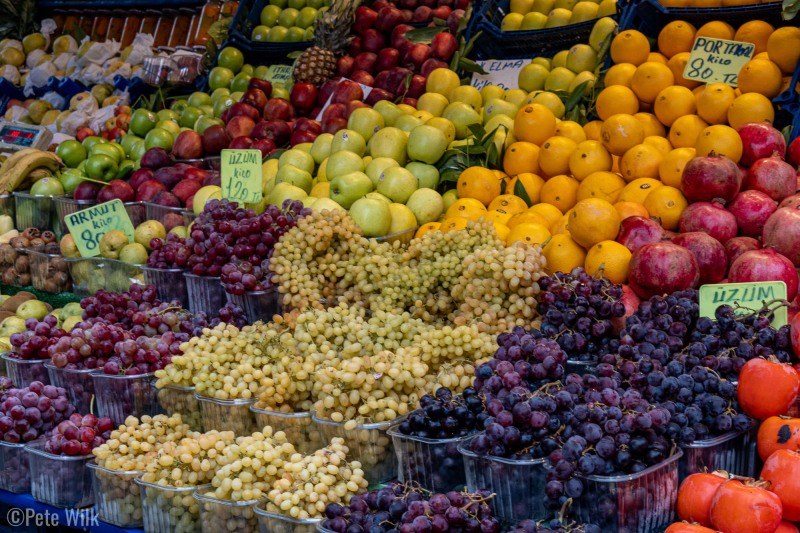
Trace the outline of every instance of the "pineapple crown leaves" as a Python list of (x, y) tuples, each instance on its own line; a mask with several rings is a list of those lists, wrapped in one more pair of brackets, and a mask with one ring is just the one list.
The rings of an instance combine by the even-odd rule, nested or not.
[(21, 39), (25, 36), (38, 30), (36, 11), (36, 0), (0, 0), (0, 38), (12, 38)]
[(317, 47), (330, 50), (336, 55), (340, 55), (353, 39), (351, 28), (355, 19), (355, 11), (361, 0), (333, 0), (329, 9), (316, 18), (314, 22), (314, 42)]

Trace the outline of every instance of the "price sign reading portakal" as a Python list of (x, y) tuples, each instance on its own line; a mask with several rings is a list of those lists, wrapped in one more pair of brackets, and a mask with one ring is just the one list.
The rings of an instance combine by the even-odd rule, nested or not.
[(221, 151), (221, 185), (223, 198), (242, 203), (259, 203), (262, 198), (262, 155), (260, 150), (248, 150), (226, 149)]
[(82, 257), (93, 257), (100, 254), (100, 241), (107, 232), (114, 230), (121, 230), (127, 235), (129, 242), (134, 242), (134, 227), (121, 200), (117, 199), (75, 212), (66, 216), (65, 223)]
[(755, 45), (751, 43), (704, 37), (698, 37), (695, 41), (683, 74), (684, 78), (709, 83), (723, 83), (734, 87), (738, 86), (738, 75), (741, 69), (753, 56), (755, 49)]
[[(786, 300), (787, 296), (786, 284), (780, 280), (772, 282), (731, 283), (717, 284), (709, 284), (701, 286), (699, 292), (699, 315), (705, 317), (714, 318), (716, 310), (720, 305), (731, 305), (737, 315), (747, 314), (760, 310), (767, 304), (776, 300)], [(772, 327), (779, 328), (788, 323), (787, 307), (783, 305), (774, 309), (774, 314), (772, 320)]]

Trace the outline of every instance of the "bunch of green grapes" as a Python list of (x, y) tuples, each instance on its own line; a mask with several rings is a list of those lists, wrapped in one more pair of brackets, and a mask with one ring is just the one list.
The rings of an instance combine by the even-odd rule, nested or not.
[(430, 366), (433, 372), (438, 372), (442, 365), (456, 361), (465, 361), (478, 364), (489, 360), (496, 351), (496, 335), (483, 331), (479, 324), (472, 323), (467, 325), (451, 326), (452, 325), (432, 326), (420, 332), (414, 339), (413, 346), (419, 349), (421, 360)]
[(200, 504), (193, 496), (193, 490), (182, 490), (164, 486), (157, 486), (143, 485), (140, 490), (144, 491), (143, 510), (145, 528), (149, 531), (168, 531), (172, 533), (194, 533), (201, 530), (201, 526), (199, 514)]
[(97, 465), (114, 471), (143, 471), (151, 459), (157, 455), (161, 447), (168, 442), (177, 442), (185, 437), (195, 435), (191, 430), (188, 424), (184, 423), (180, 414), (176, 413), (168, 417), (166, 415), (144, 416), (139, 419), (130, 415), (116, 430), (112, 431), (109, 439), (103, 444), (93, 449)]
[(99, 519), (118, 524), (138, 524), (142, 522), (143, 515), (140, 492), (140, 486), (133, 481), (138, 476), (138, 472), (111, 472), (103, 469), (93, 468), (94, 481), (95, 489), (99, 497), (95, 503)]
[(142, 481), (163, 486), (179, 487), (195, 486), (210, 483), (219, 465), (218, 461), (223, 450), (235, 441), (235, 434), (231, 431), (225, 431), (221, 432), (214, 430), (205, 433), (182, 439), (177, 442), (165, 442), (158, 451), (145, 466)]
[(349, 451), (344, 439), (336, 437), (332, 439), (329, 445), (308, 455), (295, 454), (285, 463), (283, 475), (275, 483), (267, 495), (268, 501), (266, 508), (268, 511), (290, 516), (297, 519), (322, 518), (327, 505), (331, 503), (347, 504), (353, 496), (366, 490), (369, 485), (359, 462), (346, 463), (346, 458)]

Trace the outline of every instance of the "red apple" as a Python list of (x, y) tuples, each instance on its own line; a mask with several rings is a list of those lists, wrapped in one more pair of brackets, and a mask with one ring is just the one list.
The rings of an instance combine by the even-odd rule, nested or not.
[[(373, 52), (363, 52), (355, 56), (352, 67), (352, 71), (357, 71), (361, 70), (371, 74), (374, 70), (377, 58), (377, 54)], [(352, 75), (348, 77), (352, 79)]]
[(202, 136), (193, 130), (187, 130), (179, 133), (175, 139), (172, 150), (173, 155), (179, 159), (195, 159), (200, 158), (203, 154)]
[(265, 126), (266, 131), (265, 138), (271, 140), (278, 147), (284, 146), (288, 141), (291, 133), (291, 129), (286, 121), (280, 120), (270, 120)]
[(316, 102), (317, 94), (317, 89), (315, 85), (308, 83), (295, 83), (292, 87), (290, 94), (291, 103), (294, 107), (302, 112), (308, 112), (313, 108)]
[(413, 18), (413, 12), (410, 10), (402, 10), (401, 13), (401, 19), (402, 23), (411, 23)]
[(306, 143), (310, 143), (314, 141), (319, 134), (307, 131), (294, 131), (290, 138), (290, 145), (295, 146), (298, 144)]
[(280, 98), (272, 98), (267, 103), (264, 109), (264, 118), (269, 121), (274, 120), (281, 120), (288, 121), (295, 117), (295, 111), (291, 103), (287, 100)]
[(142, 167), (134, 171), (129, 177), (128, 181), (134, 190), (138, 190), (141, 184), (148, 180), (152, 180), (155, 172), (151, 169)]
[(268, 98), (264, 92), (260, 89), (254, 88), (248, 88), (244, 93), (240, 101), (254, 107), (256, 110), (263, 109), (267, 102)]
[(107, 139), (113, 141), (119, 142), (123, 136), (127, 133), (124, 129), (118, 127), (114, 127), (110, 129), (103, 132), (103, 136)]
[(248, 89), (251, 88), (259, 89), (269, 98), (271, 95), (272, 90), (272, 86), (271, 82), (267, 80), (263, 80), (252, 76), (248, 82)]
[(401, 103), (408, 105), (415, 108), (417, 107), (417, 99), (415, 98), (408, 97), (404, 97)]
[(314, 133), (318, 135), (322, 130), (320, 123), (318, 121), (308, 118), (303, 117), (296, 120), (293, 126), (293, 131), (306, 131)]
[(191, 179), (185, 179), (181, 181), (170, 191), (184, 203), (185, 203), (188, 198), (192, 196), (202, 187), (201, 182)]
[(431, 19), (432, 11), (430, 7), (424, 5), (420, 5), (414, 12), (412, 20), (414, 22), (426, 22)]
[(332, 103), (347, 103), (353, 100), (363, 100), (363, 91), (357, 82), (343, 78), (333, 92)]
[(182, 214), (173, 212), (167, 212), (160, 220), (166, 231), (168, 232), (175, 227), (184, 225), (184, 222)]
[(355, 56), (362, 51), (362, 38), (359, 36), (355, 36), (351, 41), (348, 47), (347, 53), (352, 56)]
[(406, 97), (417, 99), (423, 94), (425, 93), (426, 83), (426, 79), (423, 75), (416, 74), (412, 76), (408, 89), (406, 93)]
[(110, 181), (104, 186), (100, 190), (97, 196), (97, 200), (101, 203), (117, 199), (121, 200), (123, 202), (130, 202), (135, 200), (135, 192), (128, 182), (119, 179), (115, 179)]
[(364, 51), (375, 53), (386, 46), (386, 38), (384, 34), (375, 29), (369, 29), (364, 34), (362, 41), (362, 47)]
[(231, 142), (229, 146), (230, 149), (250, 149), (254, 141), (250, 137), (244, 136), (239, 136), (234, 138)]
[(420, 70), (421, 75), (426, 78), (435, 70), (441, 68), (449, 68), (449, 64), (439, 59), (429, 58), (422, 66)]
[(154, 177), (155, 180), (163, 184), (167, 190), (171, 190), (178, 183), (184, 179), (183, 169), (177, 166), (171, 167), (165, 167), (160, 169), (155, 172)]
[(406, 92), (406, 80), (412, 76), (413, 72), (407, 68), (397, 67), (391, 71), (386, 81), (387, 85), (386, 89), (396, 94), (401, 95)]
[(455, 0), (455, 2), (454, 9), (459, 10), (464, 10), (464, 11), (469, 7), (470, 3), (471, 0)]
[(351, 79), (359, 84), (371, 87), (374, 85), (374, 79), (372, 75), (368, 72), (363, 70), (359, 70), (351, 73)]
[(362, 36), (366, 30), (373, 28), (378, 15), (378, 12), (366, 6), (359, 6), (355, 11), (355, 20), (352, 28), (354, 32)]
[(115, 123), (117, 127), (126, 130), (129, 128), (130, 121), (131, 115), (126, 113), (117, 116)]
[(223, 126), (219, 125), (212, 125), (204, 130), (202, 137), (203, 147), (205, 154), (215, 155), (220, 153), (222, 149), (228, 148), (231, 138)]
[(449, 61), (459, 46), (456, 39), (450, 32), (440, 32), (433, 37), (430, 47), (433, 56), (444, 61)]
[[(419, 5), (417, 9), (420, 7), (427, 7), (431, 9), (431, 10), (437, 6), (438, 2), (438, 0), (420, 0)], [(424, 21), (422, 22), (428, 22), (426, 21), (428, 20)]]
[(170, 192), (165, 191), (157, 194), (153, 200), (155, 204), (167, 207), (184, 207), (183, 203), (173, 194)]
[(263, 138), (265, 139), (259, 139), (253, 142), (250, 149), (256, 149), (260, 150), (262, 154), (262, 158), (266, 158), (272, 151), (276, 149), (275, 143), (269, 139)]
[(390, 7), (391, 9), (396, 7), (395, 3), (389, 0), (377, 0), (374, 2), (372, 2), (372, 9), (379, 13), (381, 9)]
[(248, 117), (239, 115), (241, 116), (235, 116), (229, 120), (226, 126), (226, 130), (231, 137), (234, 138), (244, 136), (249, 136), (255, 126), (255, 121)]
[(155, 170), (167, 166), (171, 166), (175, 164), (175, 160), (169, 152), (160, 147), (154, 147), (147, 150), (143, 155), (140, 161), (140, 166), (146, 168), (150, 168)]
[(394, 28), (403, 22), (403, 15), (401, 11), (393, 7), (385, 7), (378, 10), (378, 15), (375, 24), (375, 29), (388, 34)]
[(390, 43), (392, 47), (399, 49), (401, 44), (409, 40), (405, 38), (405, 34), (409, 31), (414, 29), (414, 27), (407, 24), (400, 24), (392, 29), (391, 32)]
[(262, 139), (267, 137), (267, 127), (268, 121), (264, 120), (260, 120), (262, 121), (257, 122), (254, 127), (249, 136), (254, 139)]
[(374, 106), (374, 104), (381, 100), (387, 100), (392, 101), (395, 99), (395, 95), (390, 92), (380, 88), (373, 88), (369, 95), (365, 98), (365, 103), (370, 106)]
[(391, 73), (391, 71), (381, 71), (375, 76), (375, 80), (374, 87), (389, 91), (390, 92), (394, 87), (389, 84)]
[(379, 73), (390, 69), (398, 65), (400, 58), (400, 54), (398, 50), (394, 48), (387, 47), (382, 49), (377, 53), (374, 67), (374, 71)]
[(460, 20), (465, 15), (465, 11), (462, 9), (454, 9), (451, 13), (447, 18), (446, 22), (450, 32), (454, 34), (458, 34), (459, 24)]
[(86, 127), (82, 127), (77, 129), (76, 134), (76, 138), (80, 143), (87, 137), (92, 136), (96, 136), (96, 133), (90, 128)]
[(345, 55), (340, 57), (337, 61), (337, 76), (347, 77), (353, 70), (354, 58), (348, 55)]
[(424, 63), (431, 55), (431, 49), (429, 45), (421, 43), (417, 43), (410, 46), (403, 58), (404, 63), (409, 66), (413, 66), (419, 70)]
[(227, 122), (238, 116), (244, 116), (250, 118), (254, 122), (260, 118), (259, 110), (251, 105), (244, 102), (235, 102), (228, 110)]
[(334, 134), (339, 130), (347, 128), (347, 119), (343, 118), (333, 118), (322, 122), (323, 133), (327, 133)]
[(452, 12), (452, 10), (449, 6), (441, 5), (433, 9), (432, 14), (433, 17), (443, 20), (446, 20)]
[(320, 114), (322, 110), (322, 106), (318, 105), (316, 105), (308, 115), (313, 118), (316, 119)]
[[(322, 112), (322, 122), (329, 121), (332, 119), (339, 118), (347, 118), (347, 104), (339, 103), (333, 103)], [(324, 124), (323, 127), (324, 130)]]
[(398, 7), (404, 10), (412, 10), (412, 11), (416, 8), (418, 4), (418, 0), (399, 0), (398, 5)]
[(364, 108), (369, 108), (370, 106), (363, 102), (359, 100), (354, 100), (348, 103), (347, 117), (349, 117), (355, 109)]
[(188, 179), (192, 179), (200, 183), (202, 183), (207, 176), (209, 175), (209, 171), (201, 168), (195, 167), (190, 167), (184, 171), (184, 176)]
[(210, 185), (215, 185), (220, 186), (221, 182), (221, 177), (219, 171), (212, 171), (209, 175), (203, 182), (202, 184), (204, 187)]

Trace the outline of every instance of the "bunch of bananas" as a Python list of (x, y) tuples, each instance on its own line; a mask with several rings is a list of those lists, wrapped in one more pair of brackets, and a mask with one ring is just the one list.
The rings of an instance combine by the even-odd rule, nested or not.
[(32, 148), (27, 148), (19, 151), (7, 158), (0, 168), (0, 194), (5, 194), (19, 190), (28, 190), (33, 183), (41, 178), (55, 176), (63, 164), (61, 160), (55, 153)]

